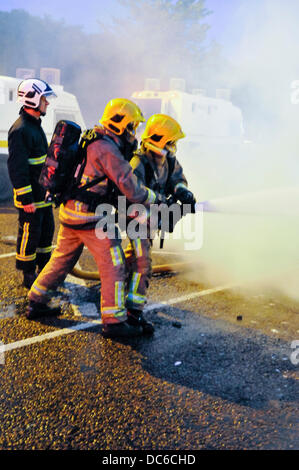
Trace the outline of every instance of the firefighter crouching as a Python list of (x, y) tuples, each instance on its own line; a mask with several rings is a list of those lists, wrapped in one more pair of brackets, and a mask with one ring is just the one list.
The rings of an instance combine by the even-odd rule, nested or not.
[(45, 160), (48, 146), (47, 140), (41, 125), (41, 116), (45, 116), (47, 109), (49, 97), (56, 97), (51, 87), (44, 81), (37, 79), (27, 79), (20, 83), (17, 93), (18, 97), (17, 101), (23, 104), (20, 110), (20, 116), (11, 127), (8, 133), (8, 145), (9, 155), (7, 164), (10, 178), (13, 186), (14, 198), (14, 203), (19, 213), (18, 223), (19, 223), (16, 254), (16, 269), (23, 271), (23, 286), (30, 288), (36, 276), (36, 265), (39, 272), (50, 258), (54, 231), (54, 221), (51, 204), (45, 202), (45, 191), (38, 182), (42, 166)]
[(133, 326), (127, 322), (127, 311), (125, 305), (125, 259), (119, 235), (111, 239), (105, 235), (104, 228), (94, 230), (101, 217), (95, 211), (99, 204), (110, 203), (111, 185), (115, 184), (121, 194), (125, 195), (128, 200), (134, 203), (142, 203), (149, 208), (151, 203), (157, 201), (154, 192), (144, 186), (133, 173), (129, 162), (137, 145), (135, 134), (136, 129), (140, 122), (144, 121), (143, 115), (137, 105), (127, 99), (113, 99), (107, 104), (100, 122), (102, 126), (94, 128), (90, 133), (90, 138), (88, 143), (86, 164), (81, 181), (82, 186), (102, 176), (101, 181), (87, 190), (79, 193), (60, 206), (59, 216), (61, 224), (58, 235), (57, 245), (50, 260), (33, 284), (29, 294), (29, 304), (27, 312), (27, 319), (45, 315), (56, 315), (60, 313), (60, 308), (54, 309), (47, 305), (50, 295), (50, 290), (54, 289), (62, 282), (75, 265), (85, 244), (94, 257), (98, 267), (101, 280), (101, 315), (103, 323), (103, 334), (108, 337), (121, 336), (133, 336), (142, 334), (142, 329), (139, 325)]
[[(170, 198), (174, 201), (179, 201), (183, 204), (189, 204), (194, 207), (196, 201), (192, 192), (188, 190), (187, 183), (181, 166), (175, 156), (177, 141), (185, 136), (179, 124), (171, 117), (161, 114), (155, 114), (149, 118), (141, 138), (140, 148), (134, 155), (130, 163), (135, 174), (145, 185), (153, 190), (156, 194), (160, 194), (164, 200)], [(146, 321), (142, 313), (146, 300), (146, 294), (151, 274), (151, 241), (150, 233), (148, 238), (144, 239), (139, 238), (131, 240), (125, 251), (127, 267), (129, 273), (126, 306), (128, 310), (128, 322), (134, 326), (140, 324), (147, 333), (153, 333), (154, 327)]]

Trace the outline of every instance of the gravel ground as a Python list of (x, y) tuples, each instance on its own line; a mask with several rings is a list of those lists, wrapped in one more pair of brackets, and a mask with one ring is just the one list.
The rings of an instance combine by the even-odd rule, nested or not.
[[(137, 450), (263, 449), (299, 449), (298, 421), (298, 366), (291, 362), (291, 342), (299, 337), (298, 311), (299, 304), (274, 292), (257, 290), (249, 286), (223, 291), (177, 303), (173, 306), (165, 305), (150, 311), (147, 315), (155, 323), (156, 331), (154, 337), (120, 341), (104, 339), (101, 334), (101, 325), (5, 352), (5, 364), (0, 365), (0, 450), (40, 449)], [(5, 344), (63, 329), (89, 320), (75, 311), (69, 300), (68, 285), (61, 289), (59, 296), (64, 302), (62, 318), (53, 320), (29, 321), (24, 317), (27, 290), (21, 287), (21, 276), (14, 270), (14, 257), (1, 259), (0, 267), (1, 327), (0, 340)], [(153, 304), (212, 287), (180, 275), (153, 277), (149, 293), (149, 302)], [(6, 213), (0, 214), (0, 254), (14, 251), (14, 240), (5, 238), (16, 235), (16, 213), (7, 208)], [(87, 281), (85, 285), (73, 285), (72, 299), (77, 298), (82, 302), (99, 306), (100, 298), (100, 282)], [(96, 266), (85, 250), (79, 264), (85, 269), (93, 270)], [(154, 263), (161, 263), (167, 256), (155, 254)]]

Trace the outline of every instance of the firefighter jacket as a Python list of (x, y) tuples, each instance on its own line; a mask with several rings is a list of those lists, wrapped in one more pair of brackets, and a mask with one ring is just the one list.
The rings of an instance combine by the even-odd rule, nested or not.
[(25, 205), (34, 203), (37, 208), (49, 206), (52, 204), (44, 202), (45, 195), (45, 191), (40, 185), (38, 181), (43, 164), (45, 160), (48, 146), (46, 136), (41, 126), (41, 119), (37, 119), (26, 112), (23, 106), (20, 111), (20, 116), (11, 127), (8, 133), (8, 143), (9, 155), (7, 163), (9, 175), (13, 186), (15, 206), (20, 209)]
[[(133, 173), (132, 169), (129, 162), (125, 157), (126, 152), (121, 138), (110, 132), (100, 127), (95, 127), (94, 131), (101, 136), (87, 146), (87, 159), (83, 174), (81, 178), (81, 185), (87, 184), (102, 176), (102, 180), (88, 189), (95, 198), (98, 204), (111, 203), (111, 182), (115, 185), (121, 195), (126, 196), (127, 200), (133, 203), (139, 203), (143, 204), (147, 207), (156, 200), (156, 196), (154, 192), (142, 184)], [(95, 213), (95, 205), (87, 203), (75, 197), (60, 206), (59, 218), (63, 225), (81, 229), (90, 229), (94, 227), (101, 217)]]
[(134, 155), (130, 162), (134, 173), (144, 184), (155, 192), (160, 194), (166, 197), (174, 195), (176, 190), (180, 187), (184, 187), (187, 188), (187, 181), (183, 173), (183, 170), (180, 164), (174, 155), (169, 154), (166, 158), (150, 152), (143, 152), (139, 149)]

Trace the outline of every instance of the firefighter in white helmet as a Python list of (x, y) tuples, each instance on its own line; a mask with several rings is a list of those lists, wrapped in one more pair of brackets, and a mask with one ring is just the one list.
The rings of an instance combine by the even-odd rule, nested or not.
[(48, 146), (47, 140), (41, 125), (41, 117), (46, 115), (50, 97), (57, 97), (51, 87), (42, 80), (33, 78), (24, 80), (19, 84), (17, 92), (17, 101), (22, 104), (20, 115), (8, 132), (8, 145), (9, 155), (7, 164), (9, 174), (13, 187), (15, 205), (19, 213), (19, 226), (16, 255), (16, 269), (23, 271), (23, 283), (26, 288), (30, 288), (36, 276), (36, 266), (39, 272), (50, 258), (52, 241), (54, 230), (54, 222), (51, 204), (44, 202), (45, 192), (38, 182), (42, 166), (45, 160)]
[[(177, 141), (185, 136), (179, 124), (172, 117), (162, 114), (155, 114), (149, 118), (141, 138), (140, 148), (134, 155), (130, 163), (136, 176), (148, 187), (161, 196), (165, 201), (170, 198), (183, 204), (190, 204), (190, 210), (195, 204), (194, 194), (187, 188), (187, 181), (183, 173), (183, 169), (175, 156)], [(128, 322), (133, 325), (141, 325), (145, 334), (152, 334), (155, 327), (144, 318), (143, 311), (146, 300), (146, 294), (151, 274), (151, 241), (150, 233), (148, 238), (143, 238), (132, 239), (125, 251), (127, 267), (129, 273), (128, 282), (126, 304), (128, 311)]]
[(112, 184), (132, 203), (142, 203), (149, 208), (151, 202), (155, 202), (156, 198), (155, 193), (143, 185), (133, 173), (129, 162), (137, 143), (135, 136), (135, 131), (139, 124), (144, 118), (138, 106), (130, 100), (124, 99), (113, 99), (107, 104), (100, 122), (102, 126), (96, 126), (88, 132), (89, 138), (86, 163), (81, 181), (82, 185), (86, 184), (103, 177), (101, 181), (84, 192), (80, 192), (61, 206), (59, 216), (61, 224), (57, 241), (57, 246), (49, 262), (33, 284), (29, 294), (30, 303), (27, 312), (27, 317), (32, 318), (45, 315), (52, 312), (47, 305), (50, 295), (50, 291), (57, 287), (65, 278), (75, 265), (85, 244), (93, 255), (97, 264), (101, 280), (101, 315), (103, 323), (103, 333), (105, 337), (126, 336), (134, 336), (142, 334), (142, 329), (139, 325), (135, 326), (127, 324), (127, 311), (125, 305), (125, 259), (121, 244), (121, 237), (115, 229), (115, 237), (110, 238), (103, 227), (99, 229), (99, 222), (104, 218), (96, 209), (97, 205), (110, 203), (110, 199)]

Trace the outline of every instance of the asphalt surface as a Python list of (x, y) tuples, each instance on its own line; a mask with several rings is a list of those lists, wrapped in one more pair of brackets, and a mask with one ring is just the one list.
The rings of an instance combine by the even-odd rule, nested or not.
[[(183, 274), (153, 277), (149, 292), (148, 318), (154, 323), (156, 329), (154, 337), (119, 341), (103, 339), (99, 319), (100, 283), (92, 281), (82, 282), (70, 277), (58, 293), (58, 299), (63, 302), (63, 315), (58, 319), (45, 319), (41, 321), (28, 321), (24, 316), (27, 290), (21, 286), (21, 275), (15, 271), (13, 256), (6, 256), (15, 251), (17, 214), (10, 206), (1, 206), (0, 211), (0, 289), (0, 341), (12, 348), (0, 357), (0, 450), (122, 450), (299, 449), (298, 422), (298, 366), (292, 358), (292, 342), (299, 339), (299, 303), (275, 292), (255, 291), (250, 286), (208, 291), (218, 286), (200, 283)], [(85, 250), (80, 260), (81, 268), (94, 270), (96, 265)], [(154, 264), (176, 260), (176, 255), (154, 253)]]

